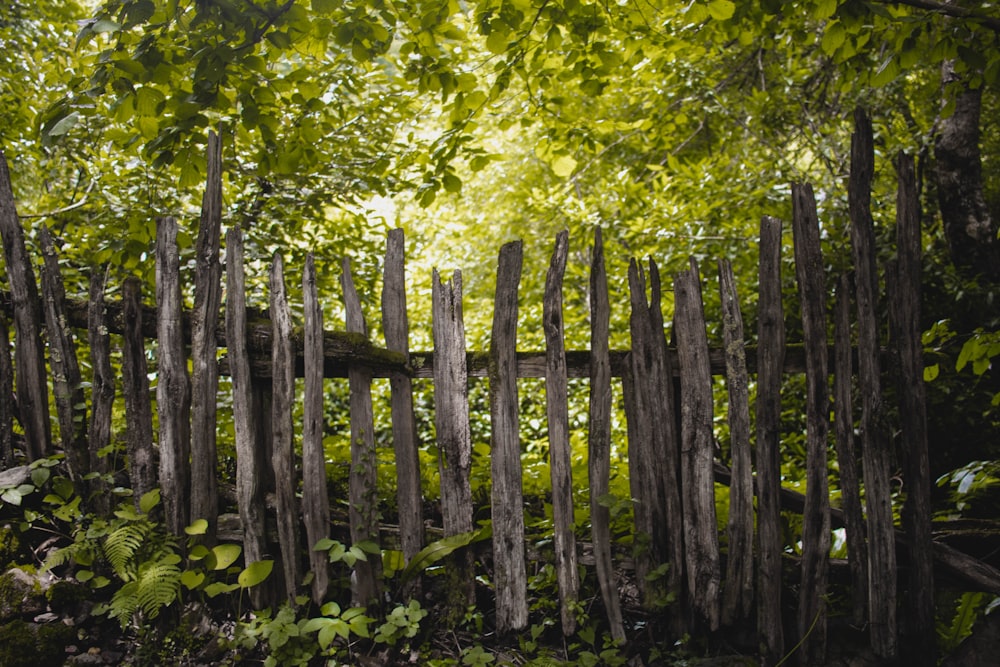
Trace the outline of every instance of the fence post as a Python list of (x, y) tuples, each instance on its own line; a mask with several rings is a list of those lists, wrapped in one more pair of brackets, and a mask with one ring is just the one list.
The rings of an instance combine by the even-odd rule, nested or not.
[(728, 538), (727, 568), (723, 595), (721, 621), (724, 626), (732, 627), (746, 621), (751, 617), (753, 601), (753, 488), (750, 435), (749, 381), (746, 364), (743, 324), (732, 266), (729, 260), (719, 259), (718, 268), (723, 318), (723, 335), (726, 366), (726, 382), (729, 400), (728, 419), (730, 430), (730, 452), (732, 467), (727, 534)]
[(898, 187), (897, 198), (897, 253), (896, 270), (889, 273), (897, 278), (889, 282), (893, 336), (897, 340), (899, 411), (904, 417), (901, 423), (901, 438), (907, 493), (903, 517), (910, 557), (908, 602), (906, 606), (908, 620), (907, 627), (909, 639), (906, 643), (906, 661), (910, 664), (936, 665), (934, 578), (931, 527), (930, 473), (920, 320), (921, 270), (921, 233), (919, 215), (919, 201), (912, 157), (901, 153), (897, 160)]
[(493, 544), (498, 634), (503, 635), (525, 628), (528, 619), (527, 596), (527, 580), (524, 545), (524, 527), (517, 385), (516, 336), (518, 309), (517, 297), (522, 265), (522, 242), (517, 241), (503, 245), (500, 251), (493, 324), (489, 356), (491, 431), (491, 468), (492, 478), (491, 510), (493, 521)]
[(849, 566), (851, 572), (852, 622), (857, 627), (863, 627), (867, 616), (868, 584), (868, 565), (866, 540), (857, 465), (857, 456), (855, 444), (853, 400), (852, 396), (853, 356), (850, 317), (851, 302), (849, 276), (845, 273), (840, 276), (837, 287), (834, 315), (834, 425), (842, 504), (844, 513)]
[(126, 436), (130, 478), (132, 484), (134, 505), (138, 511), (141, 497), (154, 488), (156, 481), (153, 452), (153, 435), (150, 393), (142, 325), (141, 284), (138, 278), (131, 276), (124, 281), (122, 290), (123, 312), (123, 390), (126, 412)]
[(48, 390), (42, 342), (40, 333), (42, 320), (39, 294), (32, 263), (25, 246), (24, 232), (17, 213), (5, 154), (0, 149), (0, 227), (14, 311), (16, 383), (19, 419), (24, 430), (27, 458), (32, 461), (47, 455), (50, 451), (51, 435)]
[(714, 454), (712, 381), (707, 337), (698, 268), (692, 257), (690, 270), (676, 274), (674, 283), (675, 303), (675, 328), (681, 377), (681, 465), (684, 511), (685, 544), (688, 590), (692, 607), (697, 617), (712, 632), (719, 627), (720, 568), (714, 492), (713, 460)]
[[(105, 290), (109, 273), (107, 267), (92, 266), (89, 284), (88, 309), (88, 334), (92, 371), (91, 415), (89, 437), (89, 442), (92, 470), (105, 474), (108, 468), (106, 457), (101, 455), (101, 451), (110, 444), (113, 407), (115, 394), (115, 381), (110, 358), (110, 340), (106, 320)], [(110, 507), (107, 485), (99, 478), (92, 486), (95, 510), (100, 514), (107, 514)]]
[(273, 258), (270, 275), (270, 310), (273, 334), (272, 339), (272, 466), (275, 478), (276, 513), (283, 568), (286, 597), (289, 602), (294, 602), (299, 581), (299, 515), (296, 497), (296, 487), (293, 416), (293, 405), (295, 397), (295, 357), (291, 335), (292, 331), (291, 318), (285, 287), (283, 256), (277, 252)]
[(190, 426), (189, 417), (190, 394), (182, 322), (182, 298), (181, 294), (176, 220), (170, 216), (157, 220), (156, 262), (158, 363), (157, 400), (160, 456), (159, 481), (167, 529), (179, 536), (189, 521), (188, 511)]
[[(397, 486), (397, 502), (402, 550), (407, 564), (423, 547), (424, 535), (421, 480), (411, 378), (403, 372), (391, 371), (390, 376), (391, 407)], [(382, 302), (383, 326), (387, 349), (401, 353), (409, 364), (408, 321), (405, 286), (405, 240), (403, 229), (393, 229), (388, 233), (383, 285)], [(406, 590), (408, 595), (414, 594), (420, 580), (415, 578)]]
[(561, 623), (564, 636), (571, 636), (576, 630), (575, 605), (578, 599), (579, 583), (574, 525), (574, 515), (568, 408), (568, 385), (564, 338), (562, 289), (568, 252), (568, 232), (564, 230), (558, 233), (546, 279), (543, 306), (543, 325), (546, 342), (546, 368), (545, 387), (546, 397), (556, 565), (560, 599)]
[(195, 252), (196, 266), (194, 300), (191, 318), (191, 344), (192, 364), (190, 414), (190, 452), (191, 460), (190, 501), (191, 518), (208, 520), (208, 529), (205, 538), (208, 543), (214, 542), (218, 513), (216, 420), (218, 382), (216, 331), (219, 321), (222, 267), (219, 259), (221, 234), (222, 180), (221, 169), (222, 155), (221, 138), (213, 130), (208, 135), (206, 189), (204, 193)]
[[(352, 364), (349, 370), (351, 427), (351, 473), (349, 485), (349, 513), (351, 528), (351, 538), (354, 543), (371, 542), (378, 544), (379, 538), (376, 455), (374, 436), (374, 422), (371, 392), (371, 370)], [(381, 573), (381, 560), (377, 555), (365, 561), (357, 561), (355, 568), (356, 577), (353, 583), (353, 595), (355, 603), (367, 606), (378, 603)], [(345, 306), (347, 332), (356, 333), (367, 339), (367, 329), (360, 301), (351, 275), (349, 258), (345, 257), (342, 264), (341, 282)]]
[[(266, 467), (262, 449), (258, 447), (253, 396), (253, 382), (250, 369), (247, 342), (246, 297), (244, 267), (244, 244), (241, 230), (235, 226), (227, 231), (227, 255), (226, 278), (227, 290), (225, 320), (227, 349), (233, 396), (233, 414), (237, 463), (236, 478), (237, 503), (243, 532), (243, 550), (245, 566), (249, 566), (266, 558), (266, 511), (264, 502), (265, 490), (264, 471)], [(268, 605), (267, 586), (258, 585), (250, 589), (251, 602), (257, 610)]]
[(65, 288), (62, 281), (58, 255), (51, 234), (46, 226), (42, 225), (39, 230), (39, 239), (44, 261), (42, 272), (42, 285), (53, 390), (60, 430), (60, 436), (66, 456), (70, 475), (77, 493), (87, 505), (89, 499), (88, 484), (85, 478), (90, 471), (90, 460), (87, 439), (86, 407), (74, 337), (65, 316)]
[(855, 131), (852, 135), (849, 203), (856, 282), (856, 304), (858, 315), (859, 384), (862, 396), (861, 434), (863, 457), (869, 552), (869, 617), (872, 648), (879, 657), (885, 660), (895, 660), (898, 654), (896, 609), (897, 577), (893, 519), (891, 504), (889, 439), (882, 425), (880, 354), (876, 310), (878, 277), (876, 269), (874, 229), (870, 205), (871, 194), (870, 190), (874, 169), (874, 151), (871, 122), (859, 108), (855, 113)]
[(785, 351), (785, 332), (781, 290), (781, 248), (782, 226), (780, 220), (766, 216), (761, 219), (759, 268), (757, 401), (756, 405), (758, 548), (758, 630), (760, 634), (763, 656), (770, 665), (776, 663), (784, 655), (784, 637), (781, 614), (782, 562), (783, 543), (780, 511), (780, 481), (781, 477), (779, 447), (781, 431), (781, 388)]
[(601, 228), (596, 227), (590, 269), (590, 294), (591, 328), (588, 464), (590, 495), (591, 530), (597, 576), (613, 639), (622, 643), (626, 640), (621, 612), (621, 605), (615, 579), (611, 552), (610, 509), (603, 501), (609, 492), (612, 395), (609, 344), (610, 308)]
[(317, 290), (314, 256), (308, 252), (303, 275), (304, 327), (304, 387), (302, 457), (303, 491), (302, 496), (303, 511), (312, 575), (312, 599), (317, 606), (321, 605), (326, 596), (329, 583), (329, 559), (327, 553), (313, 549), (321, 539), (328, 537), (330, 528), (330, 511), (327, 487), (326, 462), (323, 443), (324, 405), (323, 381), (324, 377), (323, 316)]
[(10, 350), (10, 337), (8, 322), (5, 314), (0, 311), (0, 470), (5, 470), (14, 465), (13, 436), (14, 397), (13, 392), (14, 373)]
[(806, 495), (803, 517), (801, 579), (798, 616), (798, 629), (801, 640), (800, 654), (803, 664), (821, 664), (825, 661), (826, 638), (826, 614), (827, 562), (830, 544), (830, 528), (827, 456), (830, 411), (828, 391), (828, 359), (824, 271), (820, 244), (819, 225), (812, 188), (809, 184), (794, 184), (792, 188), (793, 206), (793, 230), (797, 280), (799, 288), (806, 359), (807, 402)]

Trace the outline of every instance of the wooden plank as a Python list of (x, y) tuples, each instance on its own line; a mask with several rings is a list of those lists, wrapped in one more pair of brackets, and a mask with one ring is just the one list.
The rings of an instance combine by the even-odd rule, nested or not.
[(270, 308), (274, 330), (273, 334), (272, 365), (273, 370), (272, 385), (272, 467), (275, 477), (276, 512), (287, 600), (293, 605), (300, 579), (299, 566), (299, 512), (296, 498), (297, 482), (295, 462), (293, 414), (295, 395), (294, 361), (291, 339), (292, 323), (284, 280), (284, 266), (282, 254), (276, 253), (273, 257), (270, 274)]
[(692, 258), (691, 270), (676, 274), (674, 285), (675, 307), (675, 331), (678, 348), (681, 379), (681, 473), (684, 513), (684, 531), (688, 593), (692, 609), (698, 619), (710, 632), (719, 628), (720, 566), (712, 469), (714, 454), (712, 381), (708, 360), (708, 346), (698, 269)]
[(834, 400), (833, 404), (836, 450), (840, 480), (841, 500), (845, 517), (845, 527), (849, 564), (851, 573), (852, 621), (856, 627), (863, 627), (867, 617), (868, 585), (868, 558), (857, 463), (853, 402), (852, 394), (853, 372), (850, 314), (851, 304), (849, 275), (841, 274), (837, 287), (835, 313)]
[[(435, 356), (441, 361), (434, 366), (434, 393), (436, 438), (438, 443), (442, 522), (446, 538), (473, 530), (473, 510), (470, 481), (471, 459), (471, 432), (469, 419), (467, 362), (462, 303), (462, 277), (460, 271), (455, 271), (450, 282), (442, 283), (439, 273), (434, 269), (432, 280), (433, 335)], [(453, 596), (449, 601), (450, 613), (460, 618), (467, 606), (475, 603), (473, 552), (467, 548), (451, 556), (451, 565), (448, 569)]]
[[(243, 531), (243, 558), (247, 566), (265, 559), (267, 552), (265, 525), (267, 516), (264, 503), (266, 459), (257, 444), (253, 390), (247, 346), (246, 297), (244, 266), (244, 248), (242, 232), (237, 225), (228, 229), (226, 242), (227, 252), (226, 280), (227, 290), (225, 320), (231, 376), (235, 446), (237, 460), (236, 481), (237, 503)], [(259, 610), (270, 603), (264, 586), (259, 585), (250, 589), (251, 603)]]
[[(391, 409), (397, 486), (397, 502), (402, 550), (406, 561), (410, 561), (424, 546), (424, 534), (421, 479), (416, 422), (414, 414), (412, 382), (409, 376), (401, 371), (390, 372)], [(388, 234), (383, 284), (382, 305), (383, 327), (387, 349), (402, 354), (405, 362), (409, 364), (409, 330), (405, 286), (405, 237), (402, 229), (393, 229)], [(416, 595), (419, 579), (414, 579), (413, 584), (407, 587), (406, 595)]]
[(576, 607), (579, 597), (579, 576), (577, 568), (573, 496), (572, 468), (569, 433), (568, 396), (568, 383), (566, 370), (563, 314), (563, 284), (568, 252), (568, 232), (564, 230), (558, 233), (546, 279), (543, 301), (543, 326), (546, 343), (548, 367), (545, 383), (554, 530), (554, 541), (557, 579), (559, 586), (561, 626), (564, 636), (572, 636), (576, 630)]
[(26, 250), (23, 230), (16, 209), (9, 170), (4, 152), (0, 149), (0, 235), (2, 239), (12, 305), (15, 334), (15, 374), (18, 415), (24, 434), (28, 460), (33, 461), (50, 453), (51, 434), (48, 387), (41, 334), (42, 318), (41, 302), (31, 259)]
[(732, 469), (729, 502), (727, 567), (721, 609), (721, 624), (730, 627), (745, 624), (752, 616), (754, 598), (753, 569), (754, 562), (753, 545), (754, 518), (750, 431), (749, 380), (745, 360), (743, 323), (732, 265), (729, 260), (719, 259), (718, 264), (719, 279), (723, 318), (723, 338), (727, 356), (726, 382), (729, 401), (728, 416)]
[[(655, 434), (661, 431), (660, 426), (669, 421), (668, 414), (658, 412), (657, 397), (658, 385), (657, 352), (663, 339), (662, 330), (654, 332), (651, 324), (649, 306), (646, 299), (646, 281), (644, 272), (636, 260), (631, 259), (629, 269), (631, 354), (628, 373), (623, 384), (627, 424), (629, 477), (636, 536), (633, 543), (633, 557), (636, 569), (636, 580), (644, 606), (651, 610), (667, 593), (664, 580), (654, 581), (647, 576), (661, 564), (669, 561), (667, 527), (668, 523), (664, 468), (667, 456), (654, 445)], [(680, 516), (679, 505), (675, 509)]]
[(13, 445), (13, 423), (15, 407), (13, 390), (14, 378), (13, 362), (10, 351), (10, 331), (6, 315), (0, 312), (0, 470), (5, 470), (14, 466), (15, 460)]
[[(91, 270), (89, 285), (88, 341), (90, 349), (91, 373), (91, 418), (89, 424), (89, 442), (91, 462), (91, 469), (102, 474), (108, 472), (107, 456), (101, 453), (111, 444), (111, 430), (115, 392), (115, 378), (111, 363), (110, 350), (110, 338), (106, 323), (105, 292), (108, 276), (108, 268), (93, 266)], [(101, 477), (92, 481), (93, 507), (98, 514), (107, 514), (110, 509), (110, 499), (106, 485)]]
[(70, 477), (78, 494), (85, 502), (89, 497), (89, 485), (85, 479), (90, 471), (90, 459), (87, 438), (86, 403), (73, 333), (64, 316), (65, 288), (62, 281), (58, 254), (51, 234), (45, 224), (39, 227), (39, 240), (44, 262), (42, 270), (42, 286), (53, 391), (63, 451), (66, 456)]
[(325, 600), (329, 584), (330, 565), (327, 553), (312, 548), (322, 539), (329, 537), (330, 527), (330, 511), (327, 487), (326, 460), (323, 443), (324, 433), (324, 395), (322, 365), (322, 339), (323, 315), (317, 289), (315, 263), (313, 253), (307, 253), (303, 275), (305, 380), (304, 387), (302, 453), (303, 489), (302, 494), (303, 512), (311, 570), (313, 577), (311, 589), (313, 602), (320, 606)]
[(889, 281), (893, 337), (897, 340), (899, 412), (901, 416), (900, 439), (907, 492), (902, 517), (909, 543), (908, 593), (905, 606), (908, 638), (902, 656), (909, 665), (937, 665), (935, 636), (935, 611), (931, 522), (932, 518), (926, 406), (922, 356), (920, 304), (921, 296), (921, 236), (919, 200), (912, 156), (901, 154), (897, 160), (898, 187), (896, 224), (897, 246), (895, 281)]
[(785, 331), (781, 289), (781, 267), (782, 223), (776, 218), (762, 217), (760, 229), (759, 260), (758, 340), (760, 361), (757, 372), (756, 430), (757, 444), (757, 497), (758, 599), (757, 612), (763, 659), (772, 665), (784, 657), (784, 636), (781, 613), (782, 569), (781, 558), (783, 547), (780, 495), (781, 481), (780, 455), (782, 370), (785, 363)]
[(493, 530), (494, 577), (498, 634), (505, 635), (524, 629), (528, 621), (527, 582), (524, 546), (524, 530), (522, 477), (516, 366), (516, 335), (518, 311), (518, 291), (523, 259), (523, 247), (520, 240), (503, 245), (500, 252), (490, 351), (491, 468), (492, 482), (491, 507)]
[(182, 535), (185, 527), (189, 524), (188, 501), (190, 470), (190, 388), (188, 383), (187, 360), (181, 324), (181, 312), (182, 302), (176, 220), (170, 216), (157, 220), (156, 263), (156, 293), (158, 320), (157, 353), (157, 384), (156, 393), (159, 429), (159, 446), (160, 454), (159, 479), (164, 516), (168, 530), (177, 535)]
[(667, 547), (666, 554), (669, 565), (666, 575), (666, 593), (673, 596), (677, 603), (666, 608), (668, 627), (674, 636), (681, 637), (688, 631), (683, 594), (685, 577), (684, 564), (683, 508), (681, 498), (680, 446), (677, 377), (675, 379), (676, 361), (667, 346), (662, 305), (662, 284), (657, 263), (650, 257), (649, 262), (650, 294), (649, 317), (651, 330), (652, 382), (650, 386), (654, 413), (660, 425), (653, 431), (653, 447), (657, 457), (664, 495)]
[(609, 492), (612, 396), (611, 389), (611, 364), (609, 350), (610, 307), (601, 228), (596, 227), (590, 269), (590, 307), (591, 333), (588, 450), (588, 473), (590, 492), (591, 529), (596, 572), (612, 638), (620, 642), (625, 641), (620, 599), (617, 589), (611, 552), (610, 513), (608, 505), (603, 502)]
[(819, 224), (812, 187), (807, 184), (792, 184), (794, 246), (797, 281), (800, 299), (804, 342), (806, 346), (807, 384), (806, 411), (806, 504), (803, 516), (801, 579), (798, 612), (799, 653), (803, 664), (824, 664), (826, 648), (826, 593), (830, 530), (827, 455), (830, 411), (828, 389), (826, 294)]
[(216, 437), (217, 427), (217, 399), (219, 375), (215, 332), (219, 325), (222, 266), (219, 259), (220, 251), (222, 207), (222, 143), (217, 133), (213, 131), (208, 135), (206, 178), (206, 188), (203, 196), (198, 236), (195, 248), (195, 280), (193, 309), (191, 313), (191, 347), (192, 363), (190, 417), (190, 454), (191, 460), (190, 517), (208, 520), (209, 527), (204, 539), (213, 543), (218, 512), (218, 499), (217, 478), (218, 461)]
[[(351, 474), (349, 482), (349, 497), (351, 537), (353, 543), (370, 542), (379, 545), (378, 522), (377, 464), (374, 435), (374, 422), (371, 392), (371, 372), (361, 367), (353, 367), (349, 372), (351, 427)], [(381, 570), (381, 560), (376, 557), (365, 561), (358, 561), (355, 566), (355, 576), (352, 580), (353, 601), (357, 605), (377, 605), (379, 601)], [(344, 299), (347, 330), (367, 338), (367, 327), (361, 305), (350, 270), (350, 260), (345, 257), (342, 266), (341, 283)]]
[(851, 166), (848, 193), (856, 287), (855, 299), (858, 317), (858, 369), (862, 408), (860, 427), (863, 459), (869, 554), (869, 624), (872, 648), (880, 659), (894, 661), (898, 654), (897, 631), (897, 575), (890, 482), (890, 440), (883, 426), (885, 419), (881, 405), (881, 366), (878, 348), (877, 294), (878, 288), (874, 226), (871, 214), (871, 185), (874, 169), (874, 152), (871, 122), (860, 108), (855, 113), (855, 131), (852, 135)]
[(122, 288), (124, 328), (123, 341), (123, 392), (125, 400), (126, 426), (126, 447), (134, 505), (138, 510), (141, 497), (156, 486), (156, 473), (153, 446), (153, 434), (150, 391), (145, 352), (145, 344), (140, 321), (141, 283), (138, 278), (131, 276), (125, 280)]

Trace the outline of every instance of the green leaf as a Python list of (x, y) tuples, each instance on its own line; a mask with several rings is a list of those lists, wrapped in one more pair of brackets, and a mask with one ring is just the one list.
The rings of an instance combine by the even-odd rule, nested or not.
[(184, 529), (185, 533), (192, 536), (203, 535), (207, 532), (209, 524), (206, 519), (198, 519)]
[(48, 468), (39, 467), (33, 469), (31, 472), (31, 480), (36, 487), (40, 487), (49, 479), (51, 472)]
[(155, 488), (142, 495), (140, 499), (139, 507), (142, 514), (147, 514), (160, 503), (160, 488)]
[(206, 576), (203, 572), (190, 570), (185, 570), (181, 576), (181, 583), (189, 590), (193, 590), (199, 587), (205, 580)]
[(478, 539), (482, 539), (483, 529), (479, 529), (443, 538), (428, 545), (415, 555), (404, 570), (401, 576), (402, 581), (406, 581), (457, 550), (470, 544)]
[(712, 0), (708, 6), (708, 11), (711, 17), (716, 20), (728, 20), (734, 15), (736, 7), (735, 3), (730, 0)]
[(240, 587), (238, 584), (229, 584), (222, 582), (215, 582), (204, 587), (204, 592), (209, 598), (213, 598), (221, 594), (229, 593)]
[(939, 364), (934, 364), (924, 368), (923, 377), (925, 382), (931, 382), (937, 378), (940, 371)]
[(839, 3), (838, 0), (818, 0), (813, 11), (813, 17), (818, 20), (822, 20), (834, 15), (835, 14)]
[(240, 587), (247, 588), (257, 585), (267, 579), (273, 568), (274, 564), (273, 560), (268, 559), (255, 562), (246, 567), (239, 575), (237, 579)]
[(241, 545), (233, 544), (222, 544), (215, 546), (212, 550), (212, 554), (215, 562), (212, 564), (211, 569), (216, 570), (224, 570), (237, 560), (242, 551)]
[(578, 163), (573, 157), (567, 155), (563, 155), (555, 158), (551, 163), (551, 167), (554, 173), (561, 178), (566, 178), (572, 175), (576, 168)]
[(12, 488), (4, 491), (0, 496), (3, 501), (12, 505), (19, 506), (21, 505), (22, 497), (21, 493), (16, 489)]
[(59, 120), (48, 130), (47, 135), (51, 137), (62, 136), (69, 132), (79, 122), (79, 114), (76, 112), (72, 112)]
[(839, 21), (835, 21), (828, 24), (821, 43), (821, 47), (826, 55), (833, 55), (844, 42), (846, 38), (846, 31), (843, 25)]

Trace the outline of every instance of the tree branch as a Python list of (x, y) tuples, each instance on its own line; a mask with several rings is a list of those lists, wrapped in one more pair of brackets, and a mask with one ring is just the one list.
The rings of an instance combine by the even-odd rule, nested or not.
[(974, 10), (960, 6), (931, 0), (871, 0), (876, 3), (886, 5), (902, 5), (925, 10), (953, 18), (970, 20), (978, 22), (996, 32), (1000, 32), (1000, 18), (980, 13)]

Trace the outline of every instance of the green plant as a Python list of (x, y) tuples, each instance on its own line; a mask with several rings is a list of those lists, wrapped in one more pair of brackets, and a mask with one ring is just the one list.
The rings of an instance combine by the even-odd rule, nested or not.
[(320, 646), (305, 633), (306, 619), (297, 619), (295, 609), (284, 604), (272, 618), (268, 610), (262, 612), (249, 621), (237, 625), (236, 634), (236, 644), (245, 649), (263, 648), (266, 655), (263, 663), (265, 667), (292, 666), (306, 666), (319, 652)]
[(490, 653), (480, 645), (476, 644), (463, 650), (461, 664), (471, 666), (480, 666), (492, 664), (495, 660), (495, 656)]
[(353, 607), (343, 611), (338, 603), (332, 601), (324, 604), (321, 608), (321, 616), (308, 619), (302, 628), (305, 633), (317, 633), (317, 641), (322, 650), (332, 654), (331, 646), (338, 637), (349, 642), (351, 635), (364, 638), (369, 638), (369, 625), (375, 620), (365, 615), (365, 609), (358, 607)]
[(422, 608), (417, 600), (410, 600), (409, 604), (396, 606), (387, 616), (384, 623), (377, 630), (373, 639), (377, 642), (384, 643), (394, 646), (401, 640), (406, 640), (414, 638), (420, 630), (420, 621), (427, 616), (428, 612)]

